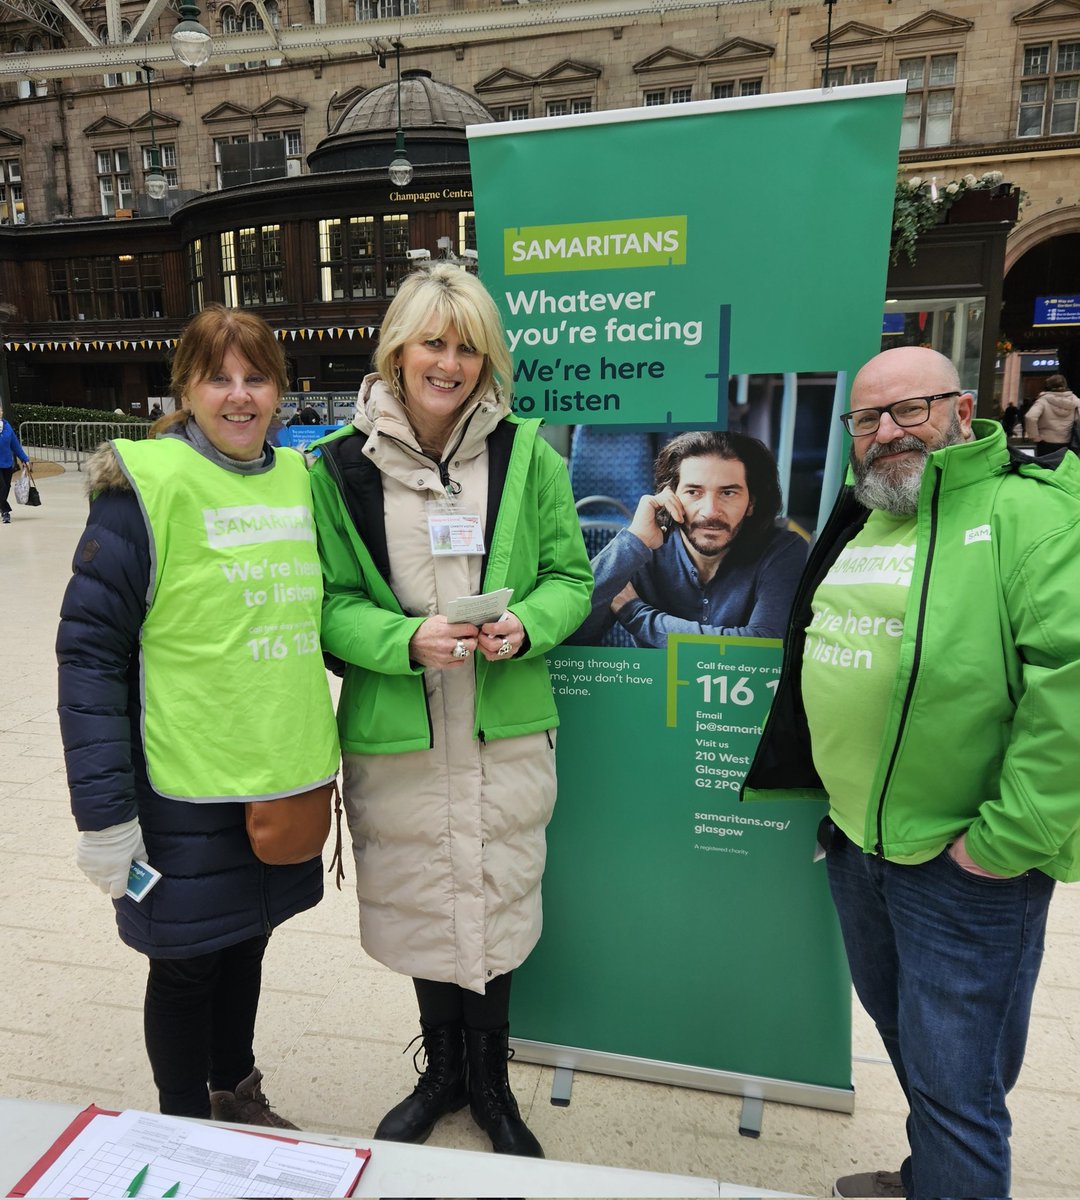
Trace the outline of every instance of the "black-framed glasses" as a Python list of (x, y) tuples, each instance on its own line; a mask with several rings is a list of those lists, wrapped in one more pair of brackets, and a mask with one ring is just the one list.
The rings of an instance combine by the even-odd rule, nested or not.
[(882, 414), (888, 413), (897, 426), (904, 428), (920, 425), (930, 418), (930, 405), (938, 400), (960, 396), (962, 392), (955, 390), (928, 396), (920, 396), (898, 401), (880, 408), (865, 408), (842, 413), (840, 419), (848, 433), (854, 436), (866, 436), (876, 433), (879, 427)]

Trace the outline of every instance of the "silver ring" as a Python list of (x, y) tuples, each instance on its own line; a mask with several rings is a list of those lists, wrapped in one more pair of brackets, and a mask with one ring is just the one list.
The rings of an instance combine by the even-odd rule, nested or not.
[(511, 653), (512, 649), (511, 643), (507, 637), (503, 637), (501, 645), (496, 654), (501, 657), (507, 656)]
[(452, 657), (459, 660), (467, 658), (468, 652), (462, 639), (457, 639), (452, 652)]

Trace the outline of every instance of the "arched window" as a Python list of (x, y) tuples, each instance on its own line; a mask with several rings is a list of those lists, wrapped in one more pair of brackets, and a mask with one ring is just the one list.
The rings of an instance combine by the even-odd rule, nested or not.
[(263, 22), (257, 10), (253, 4), (244, 4), (241, 10), (242, 25), (245, 32), (252, 32), (264, 29)]
[[(28, 99), (32, 94), (32, 85), (30, 80), (26, 79), (16, 81), (16, 94), (19, 99)], [(21, 37), (17, 37), (12, 40), (11, 49), (11, 54), (16, 55), (22, 54), (26, 52), (26, 45)]]
[[(107, 74), (103, 77), (104, 86), (109, 87), (135, 84), (143, 81), (144, 77), (141, 71), (127, 71)], [(131, 26), (129, 20), (123, 19), (121, 23), (121, 41), (126, 42), (131, 34)], [(107, 26), (100, 26), (96, 32), (102, 45), (108, 45), (110, 40)]]
[[(38, 52), (43, 51), (48, 48), (43, 37), (35, 35), (30, 38), (28, 48), (29, 52)], [(38, 79), (32, 82), (32, 94), (36, 96), (46, 96), (48, 93), (48, 85), (47, 80), (42, 79)]]
[[(233, 7), (224, 5), (220, 11), (220, 16), (222, 32), (227, 35), (239, 33), (243, 31), (242, 21)], [(243, 69), (243, 64), (232, 62), (226, 64), (225, 68), (226, 72), (235, 72)]]

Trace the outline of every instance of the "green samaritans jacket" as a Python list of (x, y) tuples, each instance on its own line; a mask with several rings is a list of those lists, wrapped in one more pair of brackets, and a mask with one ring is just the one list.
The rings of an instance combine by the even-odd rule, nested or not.
[[(974, 421), (975, 439), (930, 454), (918, 505), (916, 553), (900, 649), (900, 663), (869, 802), (862, 849), (890, 858), (924, 851), (966, 834), (966, 849), (980, 867), (1008, 877), (1036, 867), (1061, 882), (1080, 879), (1080, 460), (1068, 452), (1057, 469), (1011, 460), (1002, 429), (996, 422)], [(744, 787), (744, 799), (826, 798), (813, 764), (800, 691), (801, 667), (811, 597), (837, 555), (868, 515), (847, 486), (842, 493), (808, 563), (795, 600), (777, 695)]]
[[(538, 434), (540, 422), (507, 415), (488, 438), (489, 473), (483, 589), (514, 588), (509, 608), (522, 622), (528, 639), (525, 650), (497, 668), (475, 655), (476, 695), (474, 735), (491, 740), (555, 728), (558, 718), (544, 655), (580, 625), (589, 612), (592, 577), (564, 461)], [(378, 470), (363, 454), (366, 436), (351, 425), (319, 443), (322, 454), (310, 473), (325, 582), (322, 638), (324, 649), (347, 664), (337, 718), (343, 750), (363, 754), (399, 753), (430, 748), (432, 737), (422, 667), (409, 659), (409, 640), (426, 617), (405, 615), (389, 585), (389, 565), (382, 514), (382, 485)]]

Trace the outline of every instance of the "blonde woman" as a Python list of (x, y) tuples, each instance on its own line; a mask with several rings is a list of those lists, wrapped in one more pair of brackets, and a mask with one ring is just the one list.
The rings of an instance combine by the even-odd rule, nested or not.
[[(414, 980), (427, 1066), (413, 1092), (383, 1117), (376, 1138), (423, 1142), (440, 1116), (468, 1105), (497, 1152), (542, 1157), (540, 1144), (522, 1120), (506, 1074), (511, 975), (539, 938), (546, 830), (556, 796), (554, 731), (558, 721), (544, 654), (576, 629), (590, 609), (591, 574), (563, 460), (538, 434), (539, 422), (512, 416), (505, 392), (512, 368), (496, 306), (477, 279), (457, 267), (443, 264), (407, 277), (385, 316), (372, 374), (363, 382), (353, 423), (325, 441), (311, 476), (326, 589), (322, 644), (347, 665), (337, 718), (344, 752), (345, 799), (354, 846), (363, 947), (371, 956)], [(509, 602), (476, 624), (446, 615), (455, 598), (513, 588)]]

